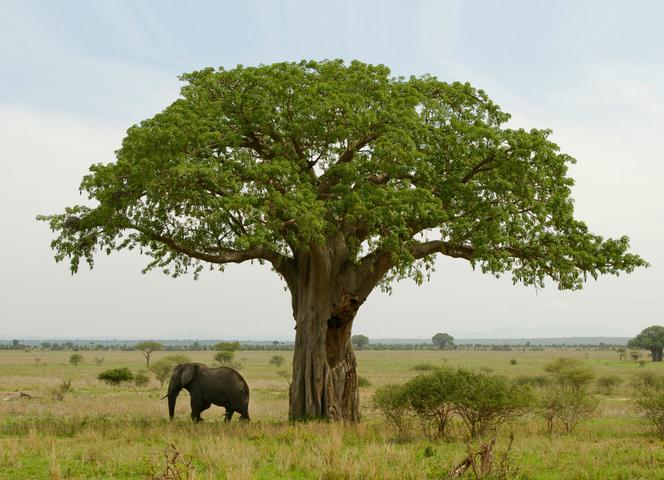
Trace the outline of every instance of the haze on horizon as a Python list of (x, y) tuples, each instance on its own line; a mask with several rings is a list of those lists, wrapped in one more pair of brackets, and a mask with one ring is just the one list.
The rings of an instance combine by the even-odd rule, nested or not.
[(95, 269), (71, 276), (66, 264), (55, 264), (49, 245), (52, 236), (46, 224), (35, 221), (35, 215), (57, 212), (65, 206), (79, 202), (78, 185), (90, 164), (111, 162), (127, 128), (157, 113), (177, 98), (181, 73), (207, 67), (331, 58), (355, 59), (390, 66), (394, 75), (432, 74), (446, 81), (467, 81), (482, 89), (512, 117), (512, 126), (550, 128), (562, 151), (578, 159), (570, 172), (575, 181), (576, 216), (587, 223), (591, 231), (607, 237), (630, 236), (632, 249), (653, 265), (629, 275), (591, 279), (581, 292), (560, 292), (552, 285), (542, 291), (512, 284), (509, 275), (497, 279), (472, 270), (466, 261), (440, 257), (430, 282), (418, 287), (408, 280), (395, 285), (391, 296), (375, 291), (357, 315), (353, 331), (375, 338), (429, 338), (439, 330), (460, 338), (595, 336), (633, 336), (646, 326), (664, 323), (664, 198), (661, 138), (664, 127), (664, 35), (660, 25), (664, 7), (660, 2), (557, 2), (553, 4), (444, 1), (397, 2), (389, 9), (381, 2), (266, 2), (197, 2), (193, 7), (177, 2), (23, 2), (7, 4), (0, 22), (0, 180), (0, 219), (0, 338), (183, 338), (292, 339), (294, 322), (283, 283), (266, 265), (229, 265), (224, 273), (204, 272), (198, 282), (187, 276), (173, 279), (158, 272), (139, 273), (148, 261), (136, 252), (97, 256)]

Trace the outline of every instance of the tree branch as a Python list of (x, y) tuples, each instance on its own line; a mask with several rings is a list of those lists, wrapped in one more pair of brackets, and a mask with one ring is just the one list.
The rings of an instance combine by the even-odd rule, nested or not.
[(346, 163), (351, 161), (356, 153), (368, 144), (378, 138), (378, 135), (374, 134), (369, 134), (351, 143), (347, 148), (339, 157), (337, 161), (338, 164)]
[(454, 245), (444, 241), (438, 240), (423, 242), (414, 241), (410, 247), (410, 251), (415, 259), (420, 259), (435, 253), (439, 253), (456, 258), (463, 258), (469, 260), (473, 259), (474, 250), (472, 247), (464, 245)]
[[(351, 142), (344, 152), (341, 153), (335, 165), (343, 164), (352, 161), (356, 153), (372, 141), (376, 140), (380, 136), (374, 133), (372, 134), (367, 134), (363, 137), (355, 141)], [(325, 194), (329, 192), (331, 186), (333, 185), (334, 171), (330, 172), (329, 170), (325, 174), (321, 176), (321, 182), (318, 189), (319, 194)]]
[(479, 173), (491, 170), (496, 167), (489, 167), (488, 165), (495, 161), (495, 155), (493, 152), (491, 155), (480, 162), (476, 165), (461, 179), (461, 183), (466, 183), (470, 181), (473, 177)]

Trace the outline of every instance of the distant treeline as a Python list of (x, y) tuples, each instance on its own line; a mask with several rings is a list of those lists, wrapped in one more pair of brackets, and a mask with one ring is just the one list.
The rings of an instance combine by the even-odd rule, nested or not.
[[(545, 348), (564, 349), (591, 349), (608, 350), (625, 347), (628, 339), (621, 337), (572, 337), (568, 338), (534, 339), (458, 339), (455, 345), (445, 349), (470, 350), (506, 351), (519, 350), (541, 350)], [(109, 350), (128, 351), (133, 349), (140, 340), (26, 340), (14, 339), (10, 341), (0, 341), (0, 350), (69, 350), (73, 351), (86, 350)], [(416, 343), (407, 340), (403, 342), (396, 338), (393, 344), (383, 338), (362, 347), (361, 350), (438, 350), (436, 346), (426, 342)], [(158, 340), (166, 350), (175, 351), (199, 351), (214, 350), (213, 346), (218, 344), (221, 340)], [(276, 341), (240, 341), (240, 350), (288, 351), (293, 350), (293, 342), (284, 342)]]

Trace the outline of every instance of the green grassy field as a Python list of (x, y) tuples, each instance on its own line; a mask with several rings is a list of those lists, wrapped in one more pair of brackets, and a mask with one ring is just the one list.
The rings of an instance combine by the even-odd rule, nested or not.
[[(388, 383), (405, 381), (417, 374), (413, 366), (424, 363), (482, 369), (511, 377), (543, 374), (543, 365), (561, 356), (580, 358), (598, 375), (619, 375), (625, 382), (610, 395), (601, 395), (598, 411), (569, 435), (547, 434), (544, 420), (529, 415), (501, 428), (497, 448), (505, 448), (509, 433), (515, 435), (509, 461), (519, 472), (512, 478), (537, 479), (664, 479), (664, 451), (662, 442), (637, 413), (630, 397), (629, 379), (641, 370), (664, 370), (664, 365), (648, 364), (642, 367), (632, 361), (620, 361), (616, 352), (599, 352), (570, 349), (526, 352), (422, 351), (358, 351), (359, 374), (372, 382), (370, 387), (361, 388), (362, 421), (358, 426), (329, 423), (288, 424), (287, 419), (287, 383), (268, 360), (277, 353), (291, 360), (288, 352), (237, 351), (236, 358), (251, 389), (250, 423), (223, 424), (223, 409), (214, 407), (203, 413), (204, 423), (196, 425), (190, 423), (186, 390), (180, 395), (175, 422), (168, 422), (166, 401), (159, 398), (166, 392), (154, 378), (146, 388), (110, 387), (95, 379), (101, 370), (127, 366), (135, 372), (146, 366), (140, 352), (82, 352), (85, 361), (76, 368), (68, 363), (70, 352), (30, 351), (0, 351), (0, 478), (14, 479), (55, 478), (147, 478), (166, 469), (165, 451), (170, 444), (190, 460), (197, 479), (270, 479), (275, 478), (318, 479), (444, 478), (465, 456), (467, 447), (461, 425), (453, 425), (451, 439), (428, 439), (416, 429), (408, 438), (397, 439), (395, 430), (368, 407), (374, 389)], [(51, 393), (66, 378), (71, 378), (73, 390), (61, 400), (53, 399)], [(213, 352), (186, 352), (195, 361), (212, 364)], [(101, 367), (94, 364), (93, 357), (106, 357)], [(17, 392), (28, 392), (33, 398), (17, 398)], [(170, 353), (155, 352), (152, 362)]]

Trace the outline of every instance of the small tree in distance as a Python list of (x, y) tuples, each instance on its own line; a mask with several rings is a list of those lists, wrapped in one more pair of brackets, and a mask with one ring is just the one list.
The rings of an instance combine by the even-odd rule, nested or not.
[(173, 367), (179, 364), (186, 363), (190, 363), (191, 359), (187, 355), (181, 354), (173, 354), (175, 355), (170, 355), (156, 361), (148, 369), (153, 372), (155, 377), (159, 382), (162, 387), (166, 381), (170, 376), (173, 370)]
[(164, 347), (162, 343), (155, 341), (144, 341), (136, 344), (133, 349), (137, 350), (142, 351), (146, 359), (146, 366), (149, 367), (150, 361), (150, 357), (153, 352), (156, 351), (162, 350)]
[(639, 348), (651, 351), (652, 362), (660, 362), (663, 360), (664, 338), (664, 327), (656, 325), (645, 328), (634, 338), (628, 342), (628, 348)]
[(233, 358), (234, 356), (234, 352), (230, 351), (220, 351), (215, 354), (214, 358), (219, 364), (224, 365), (228, 365), (232, 364)]
[(432, 337), (432, 341), (433, 345), (437, 346), (438, 348), (443, 349), (447, 347), (452, 347), (454, 344), (454, 337), (446, 333), (437, 333)]
[(359, 349), (361, 349), (369, 344), (369, 339), (368, 337), (364, 335), (359, 334), (357, 335), (353, 335), (351, 338), (352, 345)]
[(273, 355), (270, 360), (270, 364), (274, 365), (277, 367), (281, 367), (285, 362), (285, 358), (281, 355)]
[(228, 342), (224, 341), (225, 342), (220, 342), (214, 345), (212, 349), (219, 351), (228, 351), (233, 352), (239, 349), (240, 347), (240, 343), (236, 341), (232, 342)]
[(75, 353), (71, 355), (69, 359), (69, 363), (74, 366), (77, 366), (83, 361), (84, 357), (80, 354)]

